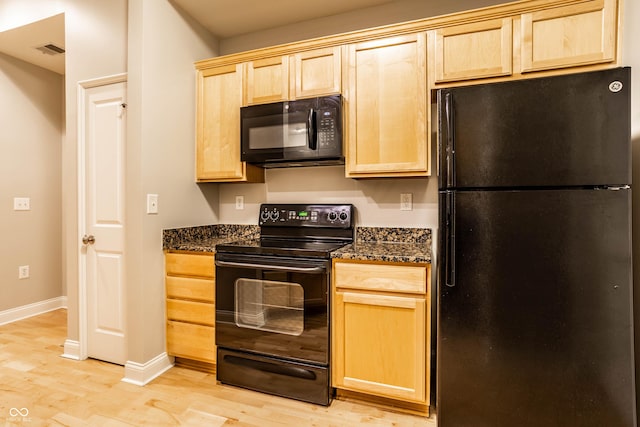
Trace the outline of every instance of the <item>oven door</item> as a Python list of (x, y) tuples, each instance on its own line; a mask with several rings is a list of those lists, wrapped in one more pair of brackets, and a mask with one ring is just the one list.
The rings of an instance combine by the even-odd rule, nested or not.
[(325, 259), (307, 259), (238, 254), (218, 254), (216, 256), (216, 343), (218, 347), (287, 359), (292, 361), (327, 366), (329, 362), (329, 311), (328, 288), (330, 281), (330, 261)]

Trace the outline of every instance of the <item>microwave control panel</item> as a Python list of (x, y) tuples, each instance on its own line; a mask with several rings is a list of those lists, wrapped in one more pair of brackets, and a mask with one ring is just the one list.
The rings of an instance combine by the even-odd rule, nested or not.
[(336, 129), (338, 128), (337, 121), (337, 110), (334, 108), (329, 108), (325, 109), (320, 109), (318, 117), (318, 143), (320, 148), (328, 148), (336, 143)]

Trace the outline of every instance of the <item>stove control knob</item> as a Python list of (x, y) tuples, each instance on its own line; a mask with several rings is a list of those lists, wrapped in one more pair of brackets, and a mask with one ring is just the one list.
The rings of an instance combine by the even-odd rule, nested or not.
[(339, 214), (339, 217), (341, 221), (346, 221), (348, 219), (348, 215), (346, 211), (344, 211)]
[(273, 221), (277, 221), (279, 219), (280, 213), (279, 211), (275, 210), (273, 211), (272, 211), (270, 216)]
[(330, 211), (332, 212), (329, 212), (328, 217), (329, 221), (334, 221), (338, 218), (338, 214), (334, 211)]
[(262, 211), (260, 215), (260, 219), (263, 223), (264, 222), (268, 221), (269, 217), (269, 212), (265, 211)]

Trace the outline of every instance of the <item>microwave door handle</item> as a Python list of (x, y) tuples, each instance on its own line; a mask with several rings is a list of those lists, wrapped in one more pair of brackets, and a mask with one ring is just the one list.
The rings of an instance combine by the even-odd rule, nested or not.
[(309, 111), (307, 122), (308, 144), (308, 148), (312, 150), (317, 150), (317, 135), (316, 116), (316, 112), (312, 107)]

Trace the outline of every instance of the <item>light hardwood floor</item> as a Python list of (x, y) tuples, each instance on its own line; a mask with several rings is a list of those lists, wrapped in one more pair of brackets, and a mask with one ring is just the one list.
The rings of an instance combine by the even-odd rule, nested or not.
[(0, 426), (155, 426), (281, 426), (405, 426), (436, 427), (435, 419), (387, 411), (371, 406), (336, 400), (327, 408), (217, 384), (214, 376), (176, 366), (144, 387), (128, 384), (121, 381), (124, 373), (123, 367), (95, 360), (75, 361), (61, 357), (66, 336), (66, 310), (58, 310), (0, 327)]

